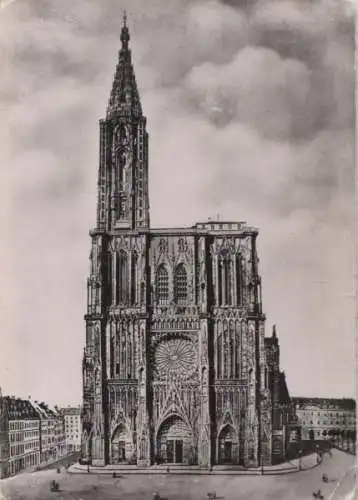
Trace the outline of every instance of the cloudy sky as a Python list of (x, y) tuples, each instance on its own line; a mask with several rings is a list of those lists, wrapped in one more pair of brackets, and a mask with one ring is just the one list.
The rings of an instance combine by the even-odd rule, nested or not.
[(150, 136), (150, 176), (151, 220), (153, 226), (188, 225), (219, 213), (223, 219), (243, 220), (260, 228), (259, 249), (268, 335), (275, 322), (281, 341), (282, 363), (292, 395), (352, 396), (354, 392), (354, 285), (353, 277), (354, 129), (353, 14), (348, 3), (331, 0), (225, 0), (107, 0), (17, 0), (3, 7), (0, 14), (0, 192), (0, 220), (2, 231), (0, 250), (1, 293), (0, 326), (1, 330), (0, 383), (4, 392), (67, 405), (81, 401), (81, 360), (84, 343), (85, 282), (88, 272), (89, 228), (95, 224), (96, 178), (98, 163), (98, 119), (104, 115), (117, 59), (122, 9), (128, 9), (133, 57)]

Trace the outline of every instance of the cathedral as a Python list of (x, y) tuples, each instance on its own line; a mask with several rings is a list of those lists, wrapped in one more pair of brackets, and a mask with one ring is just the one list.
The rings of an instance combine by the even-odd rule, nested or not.
[[(270, 339), (265, 339), (265, 316), (263, 312), (257, 246), (258, 230), (242, 222), (209, 221), (196, 223), (193, 227), (154, 228), (150, 226), (148, 179), (148, 137), (129, 47), (129, 30), (124, 20), (121, 32), (121, 47), (105, 119), (100, 120), (97, 216), (96, 226), (91, 232), (90, 274), (87, 283), (86, 342), (83, 360), (82, 462), (96, 466), (128, 464), (143, 467), (164, 464), (210, 467), (220, 464), (234, 464), (250, 467), (272, 463), (275, 454), (279, 457), (285, 454), (285, 425), (289, 423), (290, 402), (283, 374), (279, 371), (278, 344), (275, 330)], [(285, 401), (281, 400), (282, 387), (287, 392)]]

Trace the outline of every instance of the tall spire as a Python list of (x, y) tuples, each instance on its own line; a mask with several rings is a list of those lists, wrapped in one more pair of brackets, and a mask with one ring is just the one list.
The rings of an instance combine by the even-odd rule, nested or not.
[(128, 43), (130, 39), (129, 30), (128, 31), (127, 20), (127, 14), (125, 10), (124, 9), (123, 16), (123, 21), (120, 38), (122, 43), (122, 50), (128, 50)]
[(100, 187), (98, 193), (97, 213), (98, 227), (107, 230), (143, 228), (149, 228), (148, 148), (148, 135), (146, 131), (146, 119), (143, 115), (131, 57), (129, 42), (130, 38), (126, 14), (124, 14), (120, 34), (121, 46), (106, 115), (105, 119), (100, 120), (100, 162), (98, 183)]
[(123, 15), (123, 20), (120, 37), (121, 43), (121, 47), (119, 51), (119, 56), (107, 110), (107, 115), (111, 116), (119, 114), (123, 112), (132, 114), (135, 116), (141, 116), (142, 112), (140, 100), (133, 67), (129, 45), (130, 36), (127, 21), (127, 15), (125, 11)]

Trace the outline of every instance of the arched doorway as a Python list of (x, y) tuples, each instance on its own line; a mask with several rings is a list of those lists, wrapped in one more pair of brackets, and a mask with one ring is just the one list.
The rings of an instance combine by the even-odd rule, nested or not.
[(175, 415), (171, 416), (162, 423), (157, 435), (157, 446), (156, 461), (160, 463), (177, 464), (184, 464), (191, 465), (195, 462), (192, 429), (178, 416)]
[(116, 464), (130, 461), (132, 457), (133, 451), (133, 443), (131, 437), (128, 432), (126, 426), (121, 423), (115, 430), (112, 436), (111, 445), (111, 463)]
[(228, 424), (221, 430), (218, 439), (218, 464), (232, 464), (237, 462), (238, 454), (238, 446), (235, 429), (230, 425)]

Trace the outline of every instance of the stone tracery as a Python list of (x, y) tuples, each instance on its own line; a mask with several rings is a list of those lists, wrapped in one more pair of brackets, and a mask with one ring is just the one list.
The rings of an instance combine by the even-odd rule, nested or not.
[(179, 377), (183, 380), (190, 378), (192, 374), (196, 369), (196, 362), (197, 355), (195, 351), (195, 348), (191, 342), (180, 338), (173, 338), (159, 344), (155, 353), (155, 365), (158, 378), (175, 378)]
[[(150, 465), (157, 454), (173, 459), (209, 466), (216, 460), (246, 463), (257, 461), (259, 426), (266, 437), (270, 435), (270, 398), (265, 406), (260, 407), (259, 400), (265, 393), (262, 387), (264, 362), (264, 317), (261, 311), (261, 292), (255, 243), (258, 232), (242, 223), (204, 223), (190, 228), (154, 230), (149, 225), (148, 168), (148, 137), (146, 131), (146, 120), (142, 113), (127, 44), (120, 52), (120, 68), (124, 69), (115, 82), (106, 119), (101, 121), (98, 211), (98, 227), (92, 231), (91, 267), (88, 282), (87, 346), (84, 356), (84, 394), (88, 435), (92, 432), (91, 457), (102, 465), (110, 460), (133, 460), (140, 465)], [(167, 429), (157, 440), (157, 433), (165, 422), (169, 422)], [(118, 429), (112, 455), (109, 451), (116, 427)], [(125, 90), (120, 88), (119, 82), (125, 83)]]

